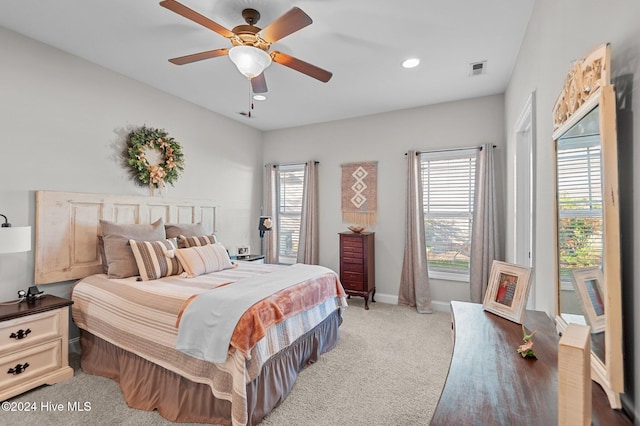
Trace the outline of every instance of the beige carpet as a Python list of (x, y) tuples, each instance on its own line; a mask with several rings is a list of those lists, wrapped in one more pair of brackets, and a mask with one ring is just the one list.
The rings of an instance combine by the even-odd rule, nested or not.
[[(351, 298), (340, 331), (340, 339), (336, 349), (324, 355), (316, 364), (302, 371), (289, 397), (262, 421), (262, 425), (274, 426), (293, 425), (428, 425), (436, 405), (448, 370), (452, 348), (450, 315), (445, 313), (426, 315), (417, 314), (414, 309), (373, 302), (369, 311), (364, 311), (362, 298)], [(78, 369), (78, 356), (71, 358), (77, 373), (72, 380), (52, 386), (45, 386), (16, 397), (12, 401), (29, 404), (36, 411), (10, 412), (0, 411), (0, 425), (163, 425), (172, 424), (155, 413), (128, 408), (117, 385), (109, 379), (88, 375)], [(72, 412), (67, 411), (68, 402), (90, 403), (90, 411)], [(46, 406), (53, 407), (58, 404), (65, 406), (63, 411), (46, 410)]]

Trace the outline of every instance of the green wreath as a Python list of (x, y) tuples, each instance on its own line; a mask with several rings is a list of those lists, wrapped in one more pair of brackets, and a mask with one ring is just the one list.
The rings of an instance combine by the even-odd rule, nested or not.
[[(148, 128), (144, 126), (129, 133), (127, 144), (127, 162), (131, 169), (132, 175), (140, 185), (148, 185), (152, 188), (163, 188), (166, 182), (173, 185), (179, 176), (179, 172), (184, 169), (182, 147), (163, 129)], [(157, 150), (161, 155), (161, 161), (157, 164), (151, 165), (146, 157), (147, 150)]]

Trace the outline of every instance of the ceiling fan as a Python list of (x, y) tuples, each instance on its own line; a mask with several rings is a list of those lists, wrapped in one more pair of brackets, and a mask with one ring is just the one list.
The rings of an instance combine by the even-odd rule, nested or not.
[(217, 33), (230, 40), (232, 47), (212, 50), (174, 58), (169, 60), (172, 64), (183, 65), (202, 60), (228, 55), (241, 73), (251, 80), (252, 89), (254, 93), (263, 93), (268, 91), (263, 71), (273, 61), (307, 75), (323, 82), (328, 82), (332, 76), (332, 73), (282, 52), (269, 50), (273, 43), (307, 26), (312, 23), (312, 19), (299, 8), (295, 7), (290, 10), (263, 29), (255, 26), (261, 16), (256, 9), (243, 9), (242, 16), (248, 25), (239, 25), (230, 30), (174, 0), (162, 0), (160, 5)]

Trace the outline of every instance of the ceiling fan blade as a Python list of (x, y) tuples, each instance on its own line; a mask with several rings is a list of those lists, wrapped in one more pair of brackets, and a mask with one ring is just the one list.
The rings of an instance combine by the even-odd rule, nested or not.
[(223, 56), (228, 54), (229, 48), (222, 48), (198, 53), (175, 58), (169, 59), (169, 63), (170, 62), (177, 65), (183, 65), (202, 60)]
[(255, 93), (265, 93), (268, 91), (267, 88), (266, 80), (263, 72), (259, 75), (251, 79), (252, 91)]
[(325, 83), (331, 79), (332, 73), (313, 65), (281, 52), (277, 51), (272, 51), (270, 54), (273, 61), (307, 75)]
[(268, 42), (273, 43), (309, 25), (314, 21), (304, 12), (300, 8), (294, 7), (271, 23), (267, 27), (262, 30), (262, 38)]
[(203, 26), (221, 35), (226, 38), (231, 38), (235, 36), (235, 34), (221, 25), (202, 15), (189, 8), (174, 0), (164, 0), (159, 3), (162, 7), (164, 7), (178, 14)]

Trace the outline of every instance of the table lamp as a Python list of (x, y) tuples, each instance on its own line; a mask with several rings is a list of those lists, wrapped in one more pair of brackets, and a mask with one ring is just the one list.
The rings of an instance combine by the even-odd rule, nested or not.
[(266, 231), (270, 231), (273, 227), (273, 223), (271, 217), (267, 216), (260, 216), (259, 221), (259, 225), (258, 227), (260, 235), (261, 241), (261, 254), (264, 254), (263, 239)]
[(31, 251), (31, 227), (13, 227), (8, 221), (6, 216), (0, 213), (0, 217), (4, 218), (4, 223), (0, 224), (0, 254), (16, 253), (20, 252)]

